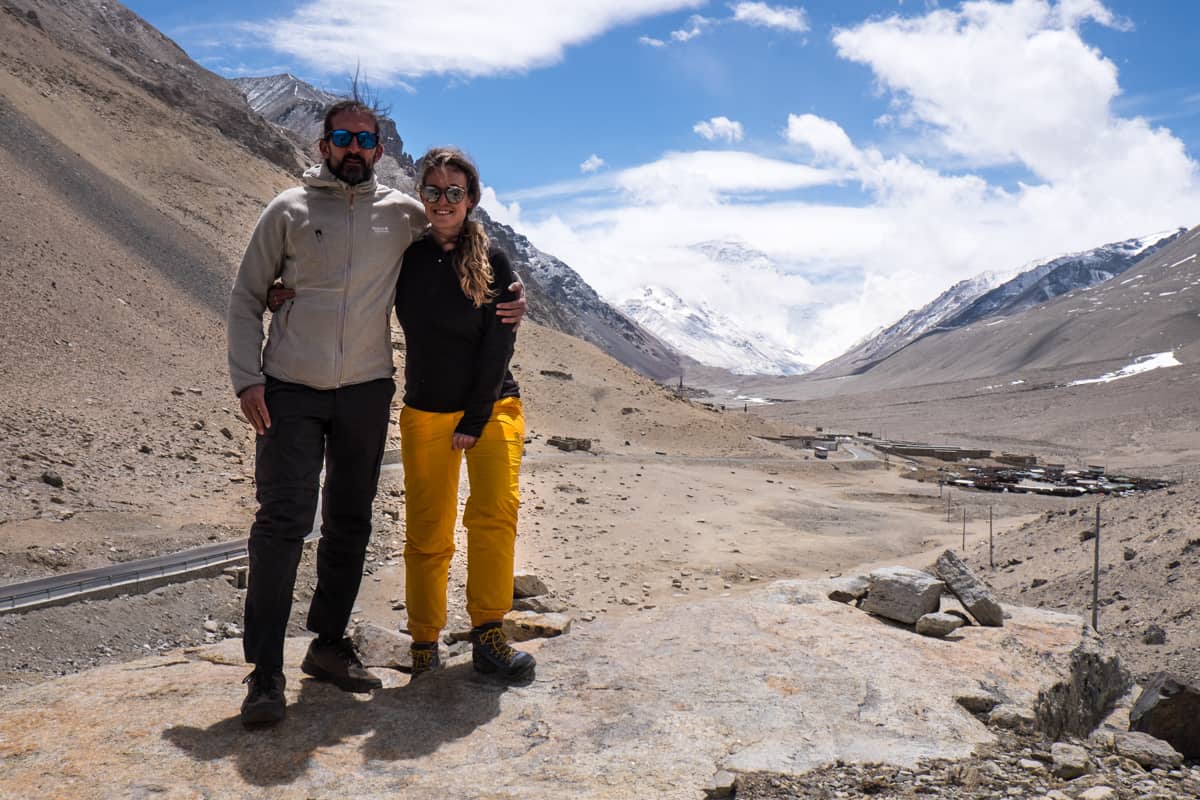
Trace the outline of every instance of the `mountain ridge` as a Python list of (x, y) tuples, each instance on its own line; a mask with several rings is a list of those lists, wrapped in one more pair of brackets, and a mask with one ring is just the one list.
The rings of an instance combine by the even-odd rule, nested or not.
[(1039, 262), (1004, 279), (1004, 273), (985, 272), (955, 284), (923, 307), (910, 311), (901, 319), (862, 341), (844, 353), (812, 370), (815, 377), (830, 377), (867, 372), (929, 334), (962, 328), (978, 322), (1014, 315), (1074, 291), (1098, 285), (1150, 257), (1182, 236), (1186, 229), (1178, 229), (1172, 232), (1130, 238)]

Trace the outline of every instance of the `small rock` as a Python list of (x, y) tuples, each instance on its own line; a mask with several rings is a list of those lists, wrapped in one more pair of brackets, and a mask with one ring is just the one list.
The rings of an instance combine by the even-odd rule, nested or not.
[(411, 660), (410, 649), (413, 639), (406, 634), (371, 623), (361, 622), (353, 627), (350, 636), (360, 659), (365, 667), (378, 667), (398, 669), (411, 669)]
[(1057, 777), (1068, 780), (1078, 777), (1090, 771), (1090, 760), (1086, 749), (1077, 745), (1059, 742), (1055, 742), (1051, 747), (1052, 766), (1051, 771)]
[(64, 484), (63, 480), (59, 474), (52, 470), (45, 470), (41, 476), (41, 481), (55, 488), (63, 488)]
[(1142, 638), (1143, 643), (1149, 645), (1161, 645), (1165, 643), (1167, 639), (1165, 630), (1156, 624), (1152, 624), (1147, 627), (1143, 633)]
[(996, 726), (1021, 732), (1031, 732), (1036, 727), (1036, 716), (1032, 710), (1022, 707), (1009, 704), (1003, 704), (994, 708), (989, 714), (989, 722)]
[(1116, 800), (1118, 796), (1116, 791), (1110, 787), (1106, 786), (1097, 786), (1086, 790), (1078, 796), (1078, 800)]
[(1000, 703), (999, 699), (993, 695), (980, 689), (977, 693), (966, 694), (958, 696), (954, 699), (958, 704), (971, 713), (988, 713)]
[(516, 572), (513, 579), (513, 598), (525, 598), (548, 594), (549, 589), (544, 581), (536, 575), (528, 572)]
[(934, 613), (924, 615), (916, 621), (916, 632), (921, 635), (939, 638), (945, 637), (963, 625), (964, 621), (956, 615), (944, 613)]
[(734, 797), (737, 779), (734, 774), (724, 770), (720, 770), (708, 782), (704, 788), (707, 798), (713, 799)]
[(540, 613), (564, 613), (567, 609), (567, 605), (561, 601), (551, 597), (544, 597), (536, 596), (525, 598), (515, 598), (512, 605), (512, 610), (519, 611), (530, 611)]
[(590, 451), (592, 443), (592, 439), (560, 436), (552, 436), (547, 439), (547, 444), (568, 452), (579, 450), (586, 451)]
[(572, 622), (572, 618), (564, 614), (539, 614), (534, 612), (510, 611), (503, 619), (503, 632), (510, 641), (519, 642), (537, 638), (552, 638), (569, 632)]
[(221, 427), (220, 432), (226, 439), (233, 440), (234, 436), (231, 430), (227, 427)]
[(831, 581), (832, 587), (827, 595), (830, 600), (843, 603), (852, 603), (866, 597), (870, 583), (868, 577), (861, 575), (836, 578)]
[(1137, 551), (1132, 548), (1127, 546), (1123, 550), (1123, 559), (1126, 561), (1131, 561), (1135, 559), (1137, 555)]

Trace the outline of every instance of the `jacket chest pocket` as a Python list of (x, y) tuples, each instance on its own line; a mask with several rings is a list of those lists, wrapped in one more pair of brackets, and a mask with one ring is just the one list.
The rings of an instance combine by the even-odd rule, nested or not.
[(326, 225), (310, 223), (293, 232), (291, 254), (282, 277), (284, 283), (299, 290), (308, 289), (339, 289), (343, 282), (347, 254), (345, 248), (345, 233), (337, 228)]

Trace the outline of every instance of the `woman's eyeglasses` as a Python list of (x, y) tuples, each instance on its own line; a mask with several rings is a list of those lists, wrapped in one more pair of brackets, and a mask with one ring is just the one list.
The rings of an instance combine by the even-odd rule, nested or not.
[(349, 147), (351, 142), (356, 139), (361, 150), (373, 150), (378, 144), (378, 134), (371, 131), (363, 131), (353, 132), (342, 129), (330, 131), (326, 138), (335, 146), (341, 148)]
[(420, 191), (421, 196), (424, 201), (431, 204), (438, 202), (443, 195), (448, 203), (455, 204), (461, 203), (467, 197), (467, 190), (460, 186), (454, 185), (448, 186), (444, 190), (440, 187), (426, 184), (421, 186)]

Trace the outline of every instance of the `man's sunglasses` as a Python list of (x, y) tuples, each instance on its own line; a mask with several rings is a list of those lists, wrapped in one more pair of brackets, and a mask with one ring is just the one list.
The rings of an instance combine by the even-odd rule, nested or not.
[(453, 204), (461, 203), (467, 197), (467, 190), (460, 186), (454, 185), (445, 188), (444, 190), (439, 187), (431, 185), (422, 185), (420, 189), (421, 196), (424, 201), (431, 204), (438, 202), (444, 193), (447, 202)]
[(378, 144), (379, 138), (377, 133), (370, 131), (363, 131), (353, 132), (339, 128), (328, 133), (326, 138), (335, 146), (341, 148), (349, 147), (351, 142), (356, 139), (361, 150), (373, 150)]

